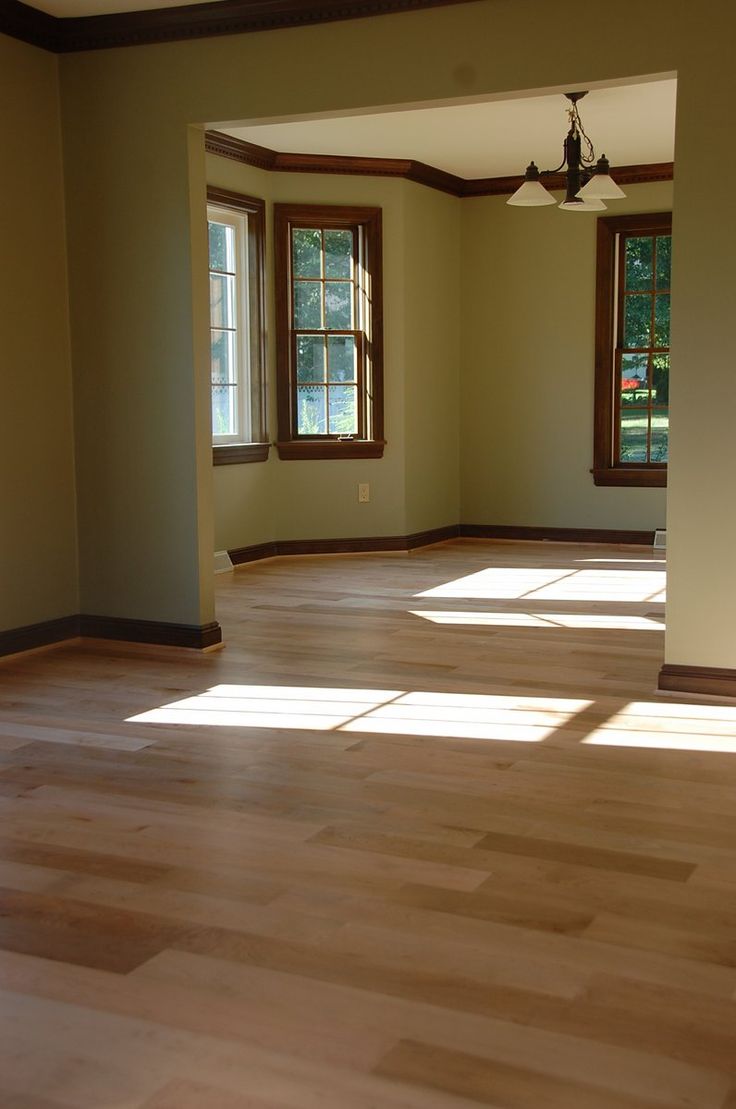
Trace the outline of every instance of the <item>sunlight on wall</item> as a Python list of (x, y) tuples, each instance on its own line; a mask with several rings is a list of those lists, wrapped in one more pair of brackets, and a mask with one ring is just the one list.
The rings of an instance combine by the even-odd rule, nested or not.
[(126, 722), (283, 729), (291, 729), (447, 737), (506, 741), (537, 742), (544, 740), (590, 705), (590, 701), (555, 698), (329, 688), (232, 685), (218, 685), (206, 692), (130, 717)]
[(410, 614), (441, 625), (454, 625), (549, 628), (591, 629), (647, 630), (664, 631), (664, 619), (632, 615), (572, 613), (568, 614), (550, 613), (448, 611), (410, 611)]
[(665, 570), (591, 570), (503, 568), (493, 567), (463, 577), (417, 594), (416, 597), (455, 597), (493, 599), (511, 598), (520, 599), (570, 600), (634, 602), (663, 600), (666, 577)]

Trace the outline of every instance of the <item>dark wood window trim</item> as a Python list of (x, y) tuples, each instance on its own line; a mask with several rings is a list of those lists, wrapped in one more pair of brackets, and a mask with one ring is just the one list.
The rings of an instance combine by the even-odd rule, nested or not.
[(270, 445), (267, 440), (265, 383), (266, 379), (265, 312), (265, 202), (261, 199), (214, 187), (207, 187), (207, 203), (248, 214), (248, 224), (250, 271), (248, 279), (251, 337), (250, 361), (251, 369), (251, 400), (254, 413), (251, 430), (254, 441), (213, 445), (213, 465), (226, 465), (266, 461), (269, 455)]
[(615, 279), (617, 246), (621, 232), (660, 233), (671, 232), (672, 213), (667, 212), (599, 218), (597, 222), (596, 319), (594, 433), (594, 459), (593, 474), (595, 484), (601, 486), (665, 487), (667, 483), (667, 463), (631, 464), (616, 461), (615, 427), (618, 416), (615, 394), (618, 383), (618, 375), (615, 369), (615, 320), (617, 299), (619, 294)]
[[(378, 208), (313, 205), (275, 204), (274, 209), (275, 243), (276, 333), (278, 440), (276, 446), (282, 460), (382, 457), (385, 444), (383, 436), (383, 343), (382, 310), (382, 213)], [(322, 227), (332, 229), (352, 229), (361, 239), (361, 252), (366, 262), (367, 279), (361, 277), (361, 292), (370, 292), (370, 334), (361, 333), (358, 345), (366, 358), (358, 376), (361, 394), (359, 402), (361, 429), (356, 437), (344, 438), (333, 435), (298, 435), (296, 429), (296, 388), (293, 346), (291, 247), (291, 231), (293, 227)], [(369, 283), (369, 290), (363, 289), (363, 283)]]

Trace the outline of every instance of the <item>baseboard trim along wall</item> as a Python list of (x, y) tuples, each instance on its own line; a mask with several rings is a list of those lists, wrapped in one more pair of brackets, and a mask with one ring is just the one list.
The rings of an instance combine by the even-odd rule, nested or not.
[(73, 615), (0, 632), (0, 657), (16, 654), (79, 637), (109, 639), (163, 646), (185, 647), (201, 650), (214, 646), (222, 641), (222, 633), (219, 623), (213, 622), (202, 626), (86, 615)]
[(558, 528), (503, 525), (488, 525), (460, 524), (460, 536), (472, 538), (548, 541), (572, 543), (602, 543), (652, 546), (654, 541), (654, 530), (650, 531), (580, 528)]
[(0, 656), (14, 654), (43, 647), (79, 636), (79, 621), (77, 616), (73, 615), (56, 619), (45, 621), (0, 632)]
[(659, 673), (658, 688), (662, 690), (732, 698), (736, 697), (736, 670), (732, 669), (669, 664), (664, 664)]
[[(456, 538), (468, 538), (639, 545), (652, 546), (655, 532), (600, 529), (553, 528), (498, 525), (453, 524), (403, 536), (383, 536), (305, 540), (279, 540), (232, 549), (227, 552), (235, 565), (281, 556), (408, 551)], [(19, 653), (78, 637), (106, 639), (205, 650), (222, 642), (222, 631), (218, 622), (201, 625), (191, 625), (82, 614), (69, 616), (0, 632), (0, 657)], [(736, 695), (736, 671), (664, 666), (660, 675), (660, 689), (670, 688), (693, 692), (718, 692), (725, 696)], [(677, 680), (697, 680), (714, 684), (717, 688), (700, 688), (693, 685), (664, 685), (671, 672), (677, 672)], [(726, 692), (725, 685), (730, 681), (733, 686), (732, 692)]]
[(231, 561), (236, 565), (279, 556), (349, 553), (371, 553), (407, 551), (460, 536), (460, 525), (450, 525), (404, 536), (381, 536), (332, 539), (298, 540), (281, 540), (228, 550)]
[(192, 648), (202, 650), (222, 642), (222, 632), (219, 623), (213, 622), (203, 625), (188, 625), (172, 623), (90, 615), (79, 615), (79, 633), (82, 637), (109, 639), (168, 646)]
[(346, 538), (342, 539), (282, 540), (231, 549), (227, 552), (233, 564), (237, 565), (279, 556), (394, 551), (406, 551), (456, 538), (469, 538), (567, 542), (572, 543), (602, 543), (653, 546), (654, 531), (528, 527), (520, 526), (460, 524), (433, 529), (404, 536)]

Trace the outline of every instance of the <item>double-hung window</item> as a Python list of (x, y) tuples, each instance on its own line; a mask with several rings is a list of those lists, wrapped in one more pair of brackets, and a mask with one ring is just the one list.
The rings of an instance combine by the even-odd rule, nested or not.
[(598, 219), (594, 479), (597, 485), (666, 486), (669, 423), (671, 213), (651, 214)]
[(381, 209), (276, 204), (275, 209), (277, 371), (279, 440), (277, 444), (281, 458), (381, 457), (384, 448), (383, 431), (381, 267)]
[(208, 221), (213, 457), (215, 464), (260, 461), (268, 456), (265, 427), (264, 378), (264, 201), (217, 189), (208, 189)]

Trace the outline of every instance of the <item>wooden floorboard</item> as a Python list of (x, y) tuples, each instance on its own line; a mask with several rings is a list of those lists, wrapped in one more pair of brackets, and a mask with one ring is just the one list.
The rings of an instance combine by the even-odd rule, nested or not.
[(217, 579), (218, 612), (227, 648), (212, 654), (88, 640), (0, 661), (0, 1106), (4, 1109), (659, 1109), (733, 1109), (736, 1104), (736, 705), (655, 692), (663, 651), (665, 567), (659, 552), (632, 547), (457, 540), (408, 554), (292, 558), (252, 563)]

